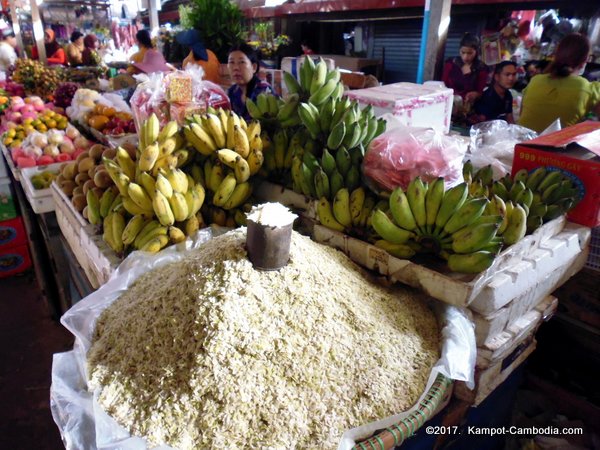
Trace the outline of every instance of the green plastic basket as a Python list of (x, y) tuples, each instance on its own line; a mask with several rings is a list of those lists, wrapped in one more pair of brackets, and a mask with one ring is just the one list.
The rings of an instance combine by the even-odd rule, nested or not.
[(417, 430), (425, 424), (433, 415), (451, 392), (452, 380), (441, 374), (439, 374), (416, 410), (404, 419), (380, 432), (366, 440), (358, 443), (351, 450), (389, 450), (400, 445), (407, 439), (415, 434)]

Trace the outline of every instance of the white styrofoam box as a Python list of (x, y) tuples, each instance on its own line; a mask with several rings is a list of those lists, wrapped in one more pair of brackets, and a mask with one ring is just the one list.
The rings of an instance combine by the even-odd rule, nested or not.
[(514, 350), (515, 346), (527, 336), (536, 332), (538, 327), (545, 321), (554, 315), (558, 306), (558, 299), (551, 295), (544, 298), (531, 310), (526, 313), (511, 324), (505, 330), (483, 345), (477, 348), (477, 353), (476, 366), (482, 368), (488, 367), (503, 359)]
[(7, 165), (16, 181), (19, 181), (20, 169), (17, 168), (13, 162), (10, 150), (2, 143), (0, 141), (0, 149), (2, 152)]
[(317, 203), (314, 199), (303, 195), (279, 185), (265, 181), (264, 181), (257, 185), (252, 194), (260, 201), (277, 202), (296, 210), (302, 211), (303, 215), (311, 219), (316, 219), (317, 217), (316, 207)]
[[(314, 225), (313, 238), (318, 242), (324, 243), (339, 249), (359, 264), (389, 277), (392, 282), (398, 281), (420, 289), (432, 297), (445, 302), (459, 306), (467, 306), (480, 295), (488, 295), (487, 301), (495, 301), (495, 295), (505, 296), (507, 290), (482, 292), (499, 274), (511, 270), (542, 243), (561, 231), (566, 223), (563, 216), (539, 227), (533, 234), (526, 236), (520, 241), (506, 249), (497, 256), (490, 268), (480, 274), (474, 275), (438, 271), (412, 262), (394, 257), (382, 249), (319, 225)], [(532, 280), (512, 274), (512, 278), (517, 277), (521, 290), (525, 290), (532, 284)], [(504, 304), (514, 297), (518, 292), (508, 290), (508, 299)], [(587, 231), (589, 240), (589, 229), (579, 227)]]
[(85, 252), (86, 258), (89, 261), (87, 265), (93, 273), (96, 280), (99, 286), (107, 282), (110, 277), (121, 261), (115, 252), (106, 244), (101, 235), (96, 234), (96, 227), (89, 225), (81, 229), (80, 239), (81, 245)]
[(404, 125), (415, 127), (429, 127), (444, 133), (449, 133), (453, 100), (453, 90), (448, 88), (434, 85), (427, 85), (402, 82), (370, 88), (348, 91), (346, 95), (364, 105), (371, 104), (376, 115), (380, 116), (386, 113), (390, 113), (397, 117)]
[(26, 196), (33, 210), (36, 214), (40, 214), (54, 211), (54, 201), (50, 187), (43, 189), (35, 189), (32, 183), (31, 178), (35, 175), (43, 172), (48, 171), (58, 174), (62, 163), (56, 163), (54, 164), (25, 168), (21, 170), (21, 182)]
[[(561, 230), (554, 226), (553, 233), (544, 233), (534, 246), (527, 248), (520, 254), (518, 259), (512, 259), (503, 265), (501, 272), (494, 275), (490, 282), (476, 295), (468, 306), (473, 310), (482, 315), (488, 315), (500, 309), (538, 283), (545, 276), (562, 267), (565, 273), (570, 273), (569, 277), (581, 268), (580, 266), (564, 267), (568, 266), (565, 258), (573, 258), (575, 254), (586, 253), (590, 239), (590, 229), (586, 227), (569, 223)], [(552, 221), (538, 229), (534, 234), (540, 232), (543, 228), (551, 225), (555, 221)]]

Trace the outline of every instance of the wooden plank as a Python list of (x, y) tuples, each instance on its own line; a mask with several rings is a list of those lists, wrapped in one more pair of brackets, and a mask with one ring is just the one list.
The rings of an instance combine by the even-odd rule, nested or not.
[(447, 36), (450, 23), (450, 16), (451, 0), (431, 0), (430, 18), (429, 26), (427, 34), (425, 62), (423, 72), (423, 81), (439, 79), (441, 75), (443, 66), (443, 59)]

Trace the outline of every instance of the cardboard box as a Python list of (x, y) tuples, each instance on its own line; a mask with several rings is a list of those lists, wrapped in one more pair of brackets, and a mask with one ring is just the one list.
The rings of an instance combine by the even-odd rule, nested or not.
[(523, 168), (530, 170), (543, 166), (559, 170), (571, 178), (582, 193), (583, 197), (576, 207), (569, 212), (568, 219), (579, 224), (590, 227), (600, 226), (600, 122), (587, 121), (535, 139), (521, 143), (516, 145), (512, 170), (513, 175), (519, 170)]
[(0, 249), (0, 278), (8, 277), (27, 270), (31, 265), (31, 261), (27, 245), (26, 244), (6, 249)]
[(375, 114), (379, 116), (386, 113), (390, 113), (397, 117), (404, 125), (414, 127), (429, 127), (444, 133), (449, 133), (453, 100), (453, 90), (433, 84), (417, 84), (405, 82), (400, 82), (371, 88), (354, 90), (346, 92), (348, 98), (357, 100), (363, 107), (369, 104), (373, 106)]
[(0, 178), (0, 221), (5, 220), (11, 219), (17, 216), (14, 200), (11, 188), (11, 183), (10, 178)]
[(27, 236), (22, 221), (20, 217), (16, 217), (16, 218), (0, 222), (0, 251), (2, 251), (6, 248), (18, 246), (27, 244)]

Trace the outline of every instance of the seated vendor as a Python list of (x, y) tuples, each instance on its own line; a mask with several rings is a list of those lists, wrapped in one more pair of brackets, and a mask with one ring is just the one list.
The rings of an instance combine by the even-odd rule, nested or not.
[(475, 113), (477, 118), (476, 122), (495, 120), (499, 119), (504, 120), (509, 123), (514, 123), (512, 108), (513, 99), (510, 90), (516, 82), (517, 68), (515, 63), (511, 61), (503, 61), (496, 65), (490, 86), (484, 91), (482, 95), (476, 102), (474, 106)]

